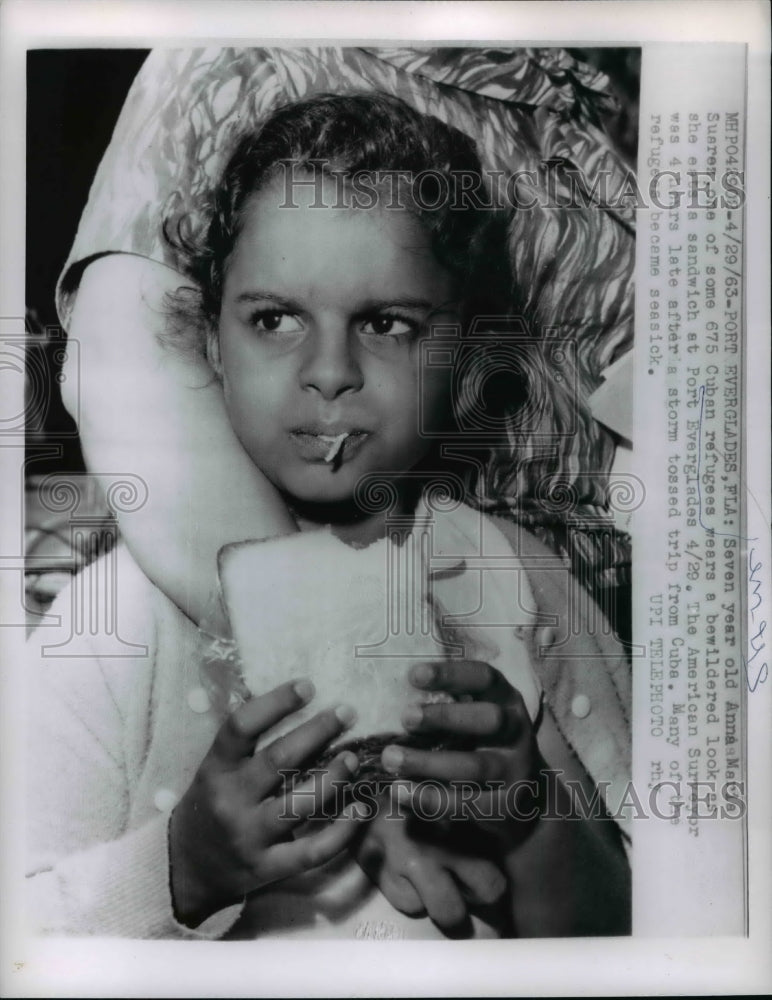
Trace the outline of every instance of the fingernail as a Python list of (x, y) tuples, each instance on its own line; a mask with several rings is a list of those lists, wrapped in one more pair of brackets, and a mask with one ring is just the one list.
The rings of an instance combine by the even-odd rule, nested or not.
[(386, 771), (393, 773), (397, 773), (404, 761), (404, 754), (402, 750), (395, 746), (387, 746), (383, 751), (381, 757), (382, 765)]
[(417, 665), (413, 668), (412, 675), (413, 682), (419, 686), (425, 686), (431, 683), (435, 675), (434, 667), (429, 664), (423, 663)]
[(359, 760), (356, 754), (347, 750), (339, 758), (343, 764), (352, 775), (357, 772), (359, 765)]
[(423, 711), (419, 705), (411, 705), (403, 711), (402, 720), (405, 727), (410, 729), (418, 727), (421, 723), (423, 719)]
[(352, 724), (356, 717), (356, 713), (352, 707), (347, 705), (339, 705), (335, 710), (335, 714), (336, 716), (343, 726), (348, 727)]
[(294, 690), (298, 698), (304, 703), (310, 701), (313, 697), (315, 693), (315, 687), (311, 681), (304, 679), (294, 683)]
[(360, 801), (349, 804), (343, 811), (342, 815), (353, 820), (363, 820), (371, 818), (369, 805), (365, 802)]
[(494, 901), (500, 898), (507, 889), (507, 881), (505, 876), (500, 872), (496, 872), (495, 876), (492, 878), (489, 886), (490, 900)]

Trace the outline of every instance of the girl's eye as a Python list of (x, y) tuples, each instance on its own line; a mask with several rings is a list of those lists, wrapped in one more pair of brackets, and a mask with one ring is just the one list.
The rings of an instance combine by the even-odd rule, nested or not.
[(299, 332), (302, 328), (301, 321), (293, 314), (276, 310), (262, 310), (252, 314), (250, 318), (250, 324), (260, 332), (281, 334)]
[(378, 315), (365, 320), (362, 327), (362, 333), (379, 336), (391, 336), (410, 335), (416, 332), (418, 325), (414, 320), (388, 315)]

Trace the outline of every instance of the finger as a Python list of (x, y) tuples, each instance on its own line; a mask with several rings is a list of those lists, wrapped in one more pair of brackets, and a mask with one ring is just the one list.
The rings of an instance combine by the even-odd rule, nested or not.
[(493, 781), (505, 780), (504, 763), (496, 753), (480, 749), (468, 752), (456, 751), (426, 751), (394, 745), (388, 745), (381, 754), (382, 767), (389, 773), (413, 779), (433, 779), (439, 782), (472, 782), (481, 784)]
[(385, 897), (397, 910), (410, 917), (419, 917), (425, 915), (426, 909), (420, 896), (410, 881), (404, 876), (400, 875), (395, 877), (383, 876), (378, 886)]
[[(416, 819), (434, 825), (449, 838), (448, 828), (451, 823), (457, 825), (463, 821), (485, 822), (487, 827), (496, 822), (502, 830), (503, 822), (508, 816), (506, 798), (502, 802), (501, 792), (504, 782), (490, 783), (486, 789), (481, 781), (457, 782), (450, 784), (435, 780), (424, 780), (413, 782), (401, 779), (397, 792), (401, 805), (410, 810)], [(474, 848), (479, 849), (479, 842)]]
[(314, 771), (308, 779), (295, 786), (285, 796), (279, 796), (263, 805), (264, 818), (267, 825), (283, 833), (308, 820), (333, 819), (340, 811), (343, 791), (350, 786), (351, 779), (358, 769), (359, 762), (356, 754), (346, 751), (333, 760), (326, 769)]
[(502, 743), (510, 745), (530, 729), (530, 721), (523, 701), (518, 692), (513, 689), (509, 701), (504, 705), (486, 701), (459, 703), (443, 703), (412, 705), (403, 712), (402, 721), (406, 729), (412, 733), (428, 733), (440, 731), (458, 736), (475, 737), (478, 743), (498, 744)]
[(256, 754), (249, 768), (254, 794), (259, 800), (279, 782), (286, 772), (295, 770), (316, 757), (354, 721), (355, 713), (349, 706), (341, 705), (334, 709), (325, 710), (271, 743)]
[[(367, 817), (367, 811), (362, 808), (362, 804), (354, 803), (346, 808), (334, 821), (319, 832), (292, 841), (271, 846), (264, 853), (264, 859), (260, 867), (271, 873), (270, 881), (274, 882), (320, 866), (331, 860), (343, 850), (360, 829), (362, 823)], [(262, 884), (269, 884), (267, 879)]]
[(491, 862), (484, 859), (466, 856), (448, 851), (446, 856), (445, 865), (452, 873), (461, 885), (462, 892), (473, 905), (490, 905), (501, 897), (507, 888), (507, 880), (499, 868)]
[(406, 876), (410, 880), (428, 915), (441, 928), (451, 931), (463, 926), (468, 919), (467, 906), (456, 883), (448, 873), (437, 865), (429, 864), (423, 859), (417, 858), (408, 862)]
[(484, 661), (458, 660), (415, 664), (409, 671), (409, 679), (414, 686), (426, 690), (442, 690), (456, 695), (469, 694), (475, 696), (488, 692), (495, 686), (502, 684), (509, 686), (500, 673)]
[(229, 715), (216, 736), (211, 752), (213, 756), (226, 763), (237, 763), (253, 754), (258, 740), (261, 735), (291, 713), (299, 710), (313, 698), (315, 691), (312, 683), (306, 679), (284, 684), (263, 695), (255, 697), (241, 705)]

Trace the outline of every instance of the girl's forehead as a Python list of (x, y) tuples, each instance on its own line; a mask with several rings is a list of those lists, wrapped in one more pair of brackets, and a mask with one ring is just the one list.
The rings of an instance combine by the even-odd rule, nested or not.
[(275, 177), (248, 198), (241, 215), (242, 232), (248, 229), (268, 228), (273, 236), (290, 238), (297, 230), (307, 230), (309, 237), (324, 234), (329, 238), (337, 237), (342, 240), (361, 238), (397, 246), (403, 242), (406, 248), (431, 248), (431, 239), (428, 230), (404, 202), (391, 199), (385, 195), (376, 197), (373, 203), (362, 204), (351, 198), (349, 187), (320, 172), (315, 178), (310, 174), (296, 176), (290, 187), (281, 176)]
[(430, 233), (416, 216), (404, 208), (378, 204), (370, 208), (356, 208), (335, 199), (335, 181), (324, 182), (324, 190), (310, 186), (298, 188), (289, 202), (281, 179), (276, 179), (247, 199), (242, 214), (240, 232), (229, 261), (225, 284), (232, 286), (254, 283), (263, 288), (267, 282), (283, 287), (269, 289), (278, 293), (290, 286), (311, 293), (323, 287), (362, 293), (418, 295), (435, 303), (449, 297), (451, 279), (433, 252)]

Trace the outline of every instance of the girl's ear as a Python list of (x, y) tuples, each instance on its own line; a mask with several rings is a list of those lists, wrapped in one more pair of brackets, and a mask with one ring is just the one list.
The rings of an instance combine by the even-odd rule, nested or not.
[(209, 326), (207, 331), (206, 352), (208, 362), (218, 377), (222, 379), (222, 369), (218, 330), (213, 326)]

